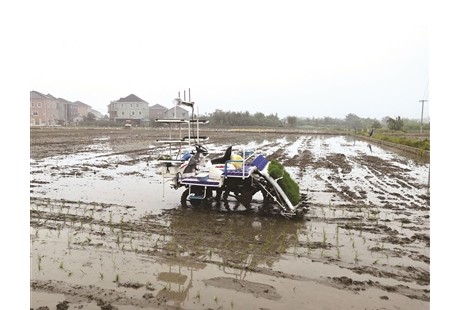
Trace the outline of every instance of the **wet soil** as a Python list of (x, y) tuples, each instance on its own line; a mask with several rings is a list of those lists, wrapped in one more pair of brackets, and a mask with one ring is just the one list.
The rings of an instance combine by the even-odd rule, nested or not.
[(210, 137), (206, 144), (212, 157), (219, 157), (229, 145), (239, 148), (254, 148), (283, 163), (293, 178), (298, 181), (309, 209), (304, 219), (294, 220), (258, 212), (262, 199), (256, 195), (248, 211), (235, 204), (232, 208), (216, 201), (207, 206), (183, 209), (180, 205), (181, 191), (165, 187), (155, 159), (170, 148), (155, 141), (170, 134), (163, 129), (104, 129), (60, 128), (56, 129), (32, 129), (30, 135), (30, 269), (31, 308), (38, 309), (217, 309), (430, 309), (430, 206), (427, 162), (346, 136), (326, 136), (296, 133), (255, 132), (250, 134), (214, 130), (202, 133)]

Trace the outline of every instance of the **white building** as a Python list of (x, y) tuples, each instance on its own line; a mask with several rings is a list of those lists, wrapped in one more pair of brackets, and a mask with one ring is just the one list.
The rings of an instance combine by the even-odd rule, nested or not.
[(108, 111), (110, 120), (123, 123), (128, 120), (134, 125), (140, 125), (149, 124), (149, 104), (145, 101), (133, 94), (131, 94), (128, 96), (120, 99), (116, 101), (112, 101), (108, 106)]
[(175, 119), (173, 118), (180, 119), (188, 119), (189, 117), (189, 111), (179, 106), (178, 106), (171, 108), (165, 112), (165, 118), (170, 119)]

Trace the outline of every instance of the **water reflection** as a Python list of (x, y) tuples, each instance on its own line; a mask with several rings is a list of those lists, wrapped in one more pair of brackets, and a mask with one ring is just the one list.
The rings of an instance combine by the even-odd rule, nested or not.
[[(282, 218), (266, 217), (261, 217), (254, 214), (229, 214), (213, 211), (188, 210), (184, 212), (176, 212), (172, 215), (170, 225), (172, 237), (168, 246), (183, 249), (192, 254), (198, 259), (219, 262), (224, 268), (229, 266), (238, 269), (245, 269), (266, 266), (270, 267), (280, 259), (280, 255), (286, 252), (288, 248), (297, 246), (299, 230), (305, 227), (305, 222), (298, 222)], [(238, 272), (235, 276), (243, 277), (243, 274)]]
[(158, 292), (157, 297), (163, 298), (170, 301), (173, 301), (175, 306), (178, 307), (187, 299), (190, 290), (193, 286), (193, 271), (206, 268), (206, 264), (202, 263), (177, 261), (177, 262), (169, 264), (169, 272), (160, 272), (157, 277), (158, 282), (162, 284), (164, 288)]

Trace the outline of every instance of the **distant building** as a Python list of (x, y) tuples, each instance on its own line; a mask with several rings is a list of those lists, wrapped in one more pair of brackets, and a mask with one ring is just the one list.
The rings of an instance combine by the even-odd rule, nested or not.
[(73, 104), (77, 106), (78, 114), (78, 116), (83, 117), (83, 118), (86, 117), (88, 113), (92, 110), (91, 106), (88, 105), (80, 101), (75, 101)]
[(91, 109), (90, 112), (91, 113), (95, 115), (95, 119), (98, 120), (102, 119), (103, 117), (102, 113), (93, 109)]
[(72, 102), (67, 100), (63, 98), (57, 98), (59, 105), (63, 111), (62, 114), (63, 115), (62, 120), (62, 125), (68, 125), (68, 124), (73, 122), (75, 118), (79, 116), (77, 106), (72, 103)]
[[(94, 111), (90, 106), (80, 101), (72, 102), (63, 98), (57, 98), (50, 94), (44, 95), (43, 93), (36, 91), (30, 91), (30, 126), (45, 126), (64, 125), (62, 126), (81, 121), (90, 111)], [(95, 116), (100, 112), (95, 111)]]
[(131, 94), (128, 96), (120, 99), (116, 101), (113, 101), (108, 105), (109, 119), (116, 122), (124, 123), (129, 120), (131, 124), (136, 125), (148, 125), (150, 121), (149, 120), (149, 111), (148, 102), (145, 101), (133, 94)]
[(156, 104), (153, 106), (149, 107), (149, 118), (152, 120), (163, 118), (165, 118), (165, 114), (168, 109), (162, 105)]
[(182, 119), (188, 119), (189, 117), (189, 111), (179, 106), (174, 106), (176, 107), (171, 108), (165, 112), (165, 116), (164, 117), (168, 119), (175, 119), (173, 118)]
[(58, 100), (54, 96), (50, 95), (45, 95), (37, 91), (30, 91), (30, 126), (47, 126), (56, 125), (59, 123), (60, 111), (58, 107)]

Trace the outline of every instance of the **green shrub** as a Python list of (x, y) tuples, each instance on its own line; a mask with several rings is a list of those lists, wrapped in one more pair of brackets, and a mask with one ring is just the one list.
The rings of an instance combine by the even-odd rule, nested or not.
[(374, 138), (390, 142), (404, 145), (421, 149), (422, 150), (430, 150), (430, 140), (428, 139), (421, 140), (412, 138), (393, 136), (378, 134), (374, 136)]
[(279, 180), (278, 179), (278, 183), (283, 190), (286, 194), (293, 206), (297, 205), (300, 201), (300, 188), (298, 184), (292, 179), (288, 172), (284, 169), (283, 165), (273, 160), (272, 160), (268, 168), (268, 172), (271, 177), (275, 179), (283, 178)]

